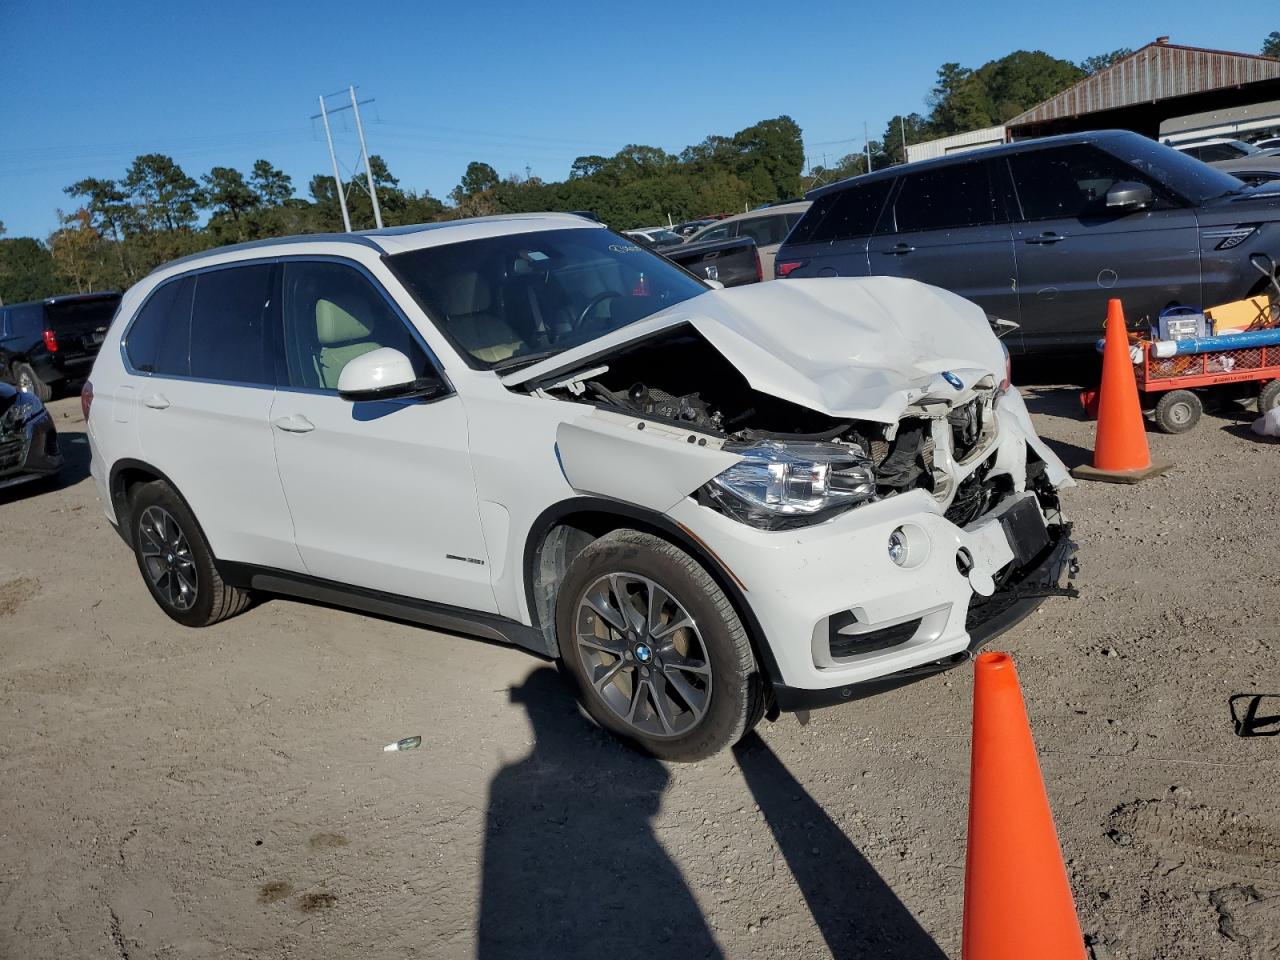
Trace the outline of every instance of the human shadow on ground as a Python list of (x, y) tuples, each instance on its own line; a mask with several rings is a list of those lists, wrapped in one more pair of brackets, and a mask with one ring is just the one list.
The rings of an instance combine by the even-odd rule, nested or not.
[(683, 876), (655, 835), (653, 822), (671, 775), (660, 762), (629, 751), (581, 718), (566, 685), (552, 667), (536, 669), (510, 696), (527, 710), (535, 738), (530, 755), (501, 769), (491, 783), (484, 841), (477, 951), (478, 960), (517, 958), (718, 958), (723, 957)]
[(947, 960), (944, 953), (836, 823), (810, 795), (759, 736), (751, 733), (733, 751), (747, 783), (767, 822), (832, 956), (841, 960)]

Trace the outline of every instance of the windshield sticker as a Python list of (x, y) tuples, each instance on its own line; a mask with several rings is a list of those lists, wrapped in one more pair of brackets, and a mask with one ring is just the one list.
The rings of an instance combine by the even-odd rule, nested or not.
[(640, 252), (641, 247), (633, 244), (610, 244), (609, 248), (612, 252), (621, 254), (628, 253)]
[(546, 261), (550, 259), (548, 255), (539, 251), (528, 251), (527, 254), (528, 259), (535, 261)]

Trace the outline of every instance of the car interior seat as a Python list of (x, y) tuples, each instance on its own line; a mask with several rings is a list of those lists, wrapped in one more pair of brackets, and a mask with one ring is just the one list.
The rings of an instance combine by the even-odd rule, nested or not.
[(492, 291), (486, 278), (477, 271), (461, 271), (448, 277), (442, 285), (442, 308), (446, 314), (448, 329), (461, 346), (477, 358), (490, 363), (509, 358), (527, 344), (494, 308)]
[(316, 333), (319, 349), (316, 355), (316, 371), (321, 387), (336, 390), (341, 369), (350, 361), (381, 346), (372, 336), (373, 332), (370, 326), (347, 310), (330, 300), (321, 298), (315, 303)]

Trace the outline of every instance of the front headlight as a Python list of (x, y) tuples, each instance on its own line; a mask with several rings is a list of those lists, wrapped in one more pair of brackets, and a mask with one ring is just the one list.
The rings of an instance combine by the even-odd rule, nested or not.
[(17, 395), (13, 404), (0, 417), (0, 431), (8, 431), (15, 430), (39, 416), (45, 409), (41, 401), (35, 394), (20, 391)]
[(731, 517), (755, 527), (773, 530), (816, 523), (838, 512), (873, 499), (876, 493), (873, 463), (858, 445), (829, 442), (796, 442), (769, 441), (747, 445), (728, 444), (722, 449), (745, 458), (711, 480), (703, 489), (707, 497)]

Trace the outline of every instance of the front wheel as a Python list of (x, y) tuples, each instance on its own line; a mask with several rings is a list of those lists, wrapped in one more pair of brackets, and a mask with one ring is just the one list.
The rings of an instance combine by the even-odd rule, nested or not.
[(1203, 411), (1201, 400), (1195, 393), (1187, 390), (1172, 390), (1162, 396), (1155, 407), (1154, 420), (1161, 431), (1170, 434), (1178, 434), (1190, 431), (1199, 421)]
[(575, 683), (585, 709), (596, 722), (636, 748), (663, 760), (690, 761), (705, 758), (737, 742), (758, 722), (763, 712), (764, 690), (745, 629), (727, 596), (699, 563), (672, 543), (637, 530), (618, 530), (593, 542), (573, 561), (559, 590), (555, 612), (562, 665)]
[(1275, 379), (1264, 384), (1260, 390), (1257, 402), (1258, 412), (1264, 415), (1270, 410), (1276, 407), (1280, 407), (1280, 379)]

